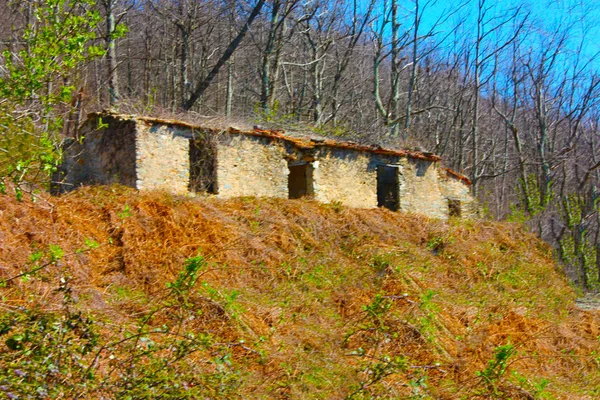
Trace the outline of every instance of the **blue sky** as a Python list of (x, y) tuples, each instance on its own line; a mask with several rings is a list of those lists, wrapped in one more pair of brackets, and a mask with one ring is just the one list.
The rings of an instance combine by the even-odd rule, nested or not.
[[(485, 7), (489, 8), (489, 15), (499, 21), (506, 18), (517, 7), (521, 7), (524, 14), (529, 12), (529, 19), (530, 27), (537, 32), (536, 42), (528, 43), (532, 46), (542, 46), (551, 44), (548, 39), (554, 30), (560, 28), (569, 32), (569, 40), (567, 46), (571, 57), (581, 48), (580, 54), (587, 59), (594, 57), (600, 52), (600, 0), (484, 0)], [(466, 35), (474, 35), (476, 31), (477, 11), (479, 0), (466, 0), (464, 6), (437, 29), (442, 35), (455, 27), (458, 21), (462, 20), (462, 27)], [(423, 32), (442, 16), (447, 15), (447, 9), (454, 9), (462, 2), (457, 0), (420, 0), (421, 7), (427, 6), (426, 11), (423, 15)], [(408, 11), (413, 10), (414, 2), (409, 1), (401, 5)], [(593, 64), (600, 66), (600, 59)]]

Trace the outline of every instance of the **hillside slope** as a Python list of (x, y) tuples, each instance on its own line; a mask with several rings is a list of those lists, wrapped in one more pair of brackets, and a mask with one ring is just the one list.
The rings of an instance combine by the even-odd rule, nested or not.
[(211, 198), (186, 199), (161, 193), (142, 193), (119, 187), (85, 188), (59, 198), (43, 196), (35, 203), (0, 195), (0, 270), (2, 305), (0, 320), (0, 393), (9, 398), (200, 398), (362, 399), (371, 398), (514, 398), (594, 399), (600, 396), (599, 314), (575, 308), (575, 294), (555, 265), (549, 248), (517, 225), (454, 220), (443, 222), (383, 210), (359, 210), (307, 201), (245, 198), (225, 201)]

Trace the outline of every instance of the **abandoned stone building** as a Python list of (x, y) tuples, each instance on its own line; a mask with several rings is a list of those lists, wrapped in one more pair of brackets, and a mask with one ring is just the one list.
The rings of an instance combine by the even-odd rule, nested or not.
[(340, 202), (350, 207), (365, 208), (385, 207), (391, 210), (413, 212), (444, 219), (453, 216), (474, 217), (478, 206), (470, 193), (468, 178), (439, 166), (440, 157), (430, 153), (385, 148), (331, 140), (289, 136), (281, 132), (261, 130), (242, 131), (232, 128), (222, 130), (190, 125), (182, 122), (161, 120), (152, 118), (97, 113), (90, 115), (79, 131), (79, 139), (66, 144), (64, 161), (56, 177), (55, 191), (62, 192), (74, 189), (81, 185), (118, 183), (139, 189), (164, 189), (177, 193), (207, 193), (226, 198), (240, 196), (276, 197), (296, 199), (307, 196), (322, 202)]

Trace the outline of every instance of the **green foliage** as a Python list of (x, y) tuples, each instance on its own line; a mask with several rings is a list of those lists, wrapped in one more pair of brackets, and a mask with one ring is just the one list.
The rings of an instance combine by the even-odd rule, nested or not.
[(411, 387), (411, 395), (410, 399), (419, 400), (428, 398), (427, 391), (428, 387), (427, 382), (427, 375), (423, 375), (414, 379), (409, 382), (409, 386)]
[(17, 198), (22, 198), (22, 181), (34, 182), (45, 181), (56, 169), (61, 157), (58, 146), (64, 119), (57, 114), (58, 108), (67, 113), (75, 88), (72, 78), (81, 64), (103, 53), (99, 47), (89, 45), (95, 38), (95, 28), (100, 21), (100, 16), (93, 8), (94, 0), (49, 0), (42, 2), (34, 2), (32, 10), (33, 15), (32, 22), (22, 31), (22, 49), (2, 52), (4, 74), (0, 79), (0, 142), (0, 188), (4, 193), (8, 182), (13, 182)]
[(392, 265), (392, 261), (393, 253), (385, 253), (381, 254), (377, 254), (374, 256), (370, 265), (378, 276), (383, 276), (390, 269)]
[(381, 381), (388, 376), (397, 373), (404, 372), (408, 367), (408, 361), (406, 357), (400, 356), (391, 357), (387, 355), (383, 355), (379, 357), (373, 357), (368, 355), (360, 349), (352, 354), (366, 359), (368, 364), (362, 366), (368, 378), (357, 385), (347, 399), (355, 399), (374, 398), (368, 394), (368, 388)]
[(341, 124), (334, 126), (330, 124), (323, 125), (317, 126), (312, 128), (313, 132), (319, 135), (329, 137), (337, 137), (341, 138), (348, 137), (352, 138), (354, 134), (348, 126)]
[[(50, 244), (47, 251), (37, 251), (31, 254), (29, 258), (29, 262), (24, 266), (24, 270), (20, 273), (7, 279), (0, 280), (0, 287), (5, 287), (8, 282), (15, 280), (19, 278), (23, 281), (26, 281), (33, 277), (37, 277), (39, 272), (42, 271), (48, 267), (54, 265), (66, 255), (63, 250), (59, 245)], [(85, 248), (77, 251), (78, 253), (89, 250)]]
[(427, 243), (427, 247), (436, 255), (440, 253), (450, 244), (455, 240), (451, 235), (435, 235), (431, 234), (429, 239)]
[(103, 122), (103, 121), (102, 117), (99, 117), (98, 120), (96, 129), (99, 130), (108, 128), (110, 125), (107, 123)]
[(540, 186), (539, 177), (534, 174), (528, 174), (525, 179), (519, 179), (519, 184), (521, 188), (521, 202), (515, 206), (515, 204), (511, 205), (511, 212), (507, 219), (513, 222), (524, 222), (543, 212), (552, 199), (553, 195), (552, 190), (547, 190), (543, 196)]
[(127, 204), (125, 204), (122, 211), (118, 213), (119, 218), (124, 219), (134, 216), (131, 210), (131, 207)]
[(597, 212), (597, 204), (590, 205), (585, 197), (577, 194), (571, 194), (562, 198), (562, 219), (566, 226), (566, 233), (560, 236), (558, 242), (559, 255), (562, 261), (565, 265), (574, 266), (577, 268), (579, 276), (579, 285), (583, 290), (594, 289), (600, 288), (599, 271), (595, 271), (597, 268), (596, 258), (598, 257), (597, 250), (594, 244), (595, 238), (586, 219), (588, 219), (591, 212)]
[(129, 29), (125, 24), (121, 23), (120, 23), (116, 25), (114, 30), (111, 35), (112, 39), (116, 39), (124, 37), (128, 32), (129, 34)]
[(369, 319), (375, 321), (377, 325), (381, 327), (385, 327), (384, 323), (383, 318), (389, 310), (391, 306), (391, 303), (388, 297), (387, 297), (382, 294), (376, 294), (373, 300), (370, 304), (363, 306), (363, 311), (368, 315)]
[[(153, 398), (180, 399), (207, 398), (225, 398), (235, 393), (239, 383), (239, 374), (234, 368), (229, 346), (218, 344), (210, 333), (194, 330), (190, 324), (199, 312), (194, 306), (194, 291), (198, 273), (207, 266), (202, 256), (187, 259), (176, 280), (168, 284), (169, 293), (154, 300), (152, 307), (134, 324), (115, 331), (113, 324), (108, 325), (110, 334), (100, 335), (104, 321), (76, 310), (77, 304), (68, 276), (61, 276), (57, 292), (63, 295), (62, 309), (51, 312), (38, 303), (16, 308), (7, 308), (0, 315), (0, 397), (13, 398), (109, 398), (130, 399)], [(30, 257), (33, 263), (48, 257), (55, 261), (65, 256), (59, 246), (52, 246), (48, 252), (36, 252)]]
[(49, 251), (50, 261), (53, 263), (59, 260), (64, 257), (64, 252), (60, 246), (51, 244), (50, 246), (49, 244)]
[(94, 29), (100, 21), (100, 15), (93, 10), (94, 2), (90, 0), (47, 0), (43, 2), (36, 2), (33, 11), (35, 23), (30, 23), (22, 37), (27, 46), (16, 53), (6, 50), (3, 54), (5, 61), (5, 67), (8, 72), (7, 78), (0, 80), (0, 94), (12, 104), (23, 105), (33, 99), (40, 102), (47, 111), (55, 107), (57, 103), (69, 101), (75, 88), (68, 84), (63, 84), (56, 88), (49, 90), (47, 85), (58, 80), (69, 81), (70, 75), (83, 62), (104, 52), (98, 47), (88, 45), (95, 37)]
[(100, 245), (99, 243), (94, 240), (90, 238), (85, 238), (84, 241), (85, 245), (82, 249), (78, 249), (76, 253), (80, 253), (87, 250), (90, 250), (98, 248)]
[(349, 355), (360, 359), (358, 367), (366, 377), (351, 389), (353, 390), (347, 399), (355, 399), (372, 398), (369, 394), (369, 388), (377, 384), (390, 375), (403, 372), (408, 368), (408, 359), (403, 355), (396, 355), (380, 353), (380, 347), (394, 338), (395, 332), (391, 331), (386, 321), (389, 315), (392, 305), (390, 298), (378, 292), (369, 304), (365, 304), (362, 308), (364, 315), (356, 330), (351, 331), (346, 337), (346, 342), (355, 335), (366, 335), (366, 343), (370, 343), (370, 347), (360, 347), (355, 350), (351, 351)]
[(335, 212), (336, 213), (340, 213), (344, 210), (344, 206), (342, 202), (337, 200), (335, 201), (330, 202), (326, 204), (325, 203), (325, 207), (329, 208)]
[(526, 187), (529, 192), (524, 194), (519, 204), (511, 206), (511, 212), (507, 218), (508, 221), (523, 223), (530, 221), (544, 211), (553, 199), (560, 212), (561, 223), (565, 226), (564, 232), (557, 236), (557, 251), (561, 262), (572, 270), (577, 276), (575, 283), (583, 290), (598, 290), (600, 283), (596, 260), (597, 255), (589, 219), (592, 214), (598, 212), (597, 200), (590, 201), (589, 197), (577, 192), (565, 194), (555, 200), (550, 184), (544, 199), (537, 178), (533, 175), (528, 175), (526, 184), (521, 180), (522, 192)]
[(427, 338), (428, 341), (435, 342), (437, 331), (437, 321), (436, 314), (439, 310), (436, 304), (432, 301), (436, 294), (436, 292), (432, 290), (428, 290), (421, 294), (420, 297), (419, 308), (421, 312), (421, 315), (418, 319), (419, 330), (423, 336)]
[(16, 112), (5, 104), (0, 104), (0, 188), (2, 193), (6, 193), (6, 186), (9, 182), (13, 183), (16, 197), (21, 201), (23, 196), (23, 188), (19, 185), (25, 180), (38, 181), (40, 177), (47, 177), (56, 170), (60, 160), (61, 154), (55, 145), (56, 140), (50, 132), (41, 130), (34, 124), (32, 116), (19, 117)]
[(197, 280), (199, 271), (205, 266), (205, 259), (200, 255), (193, 257), (186, 260), (183, 271), (180, 272), (177, 278), (174, 282), (165, 284), (169, 288), (176, 294), (181, 295), (186, 293), (193, 288)]
[(525, 210), (520, 207), (516, 205), (512, 204), (510, 207), (511, 211), (509, 215), (508, 215), (506, 219), (510, 222), (514, 222), (522, 224), (528, 221), (529, 221), (530, 217)]
[(255, 122), (260, 123), (287, 123), (291, 121), (295, 116), (294, 114), (281, 114), (279, 108), (279, 101), (275, 100), (270, 108), (266, 109), (262, 108), (259, 103), (256, 103), (254, 107)]
[(508, 369), (510, 360), (516, 353), (515, 346), (507, 342), (507, 344), (496, 347), (493, 358), (489, 360), (485, 369), (476, 372), (476, 375), (482, 379), (485, 393), (495, 398), (503, 398), (499, 389), (502, 382)]
[(124, 336), (120, 339), (104, 345), (105, 350), (119, 350), (111, 360), (113, 369), (118, 373), (120, 380), (110, 383), (115, 398), (131, 399), (144, 398), (156, 398), (191, 399), (201, 397), (225, 397), (234, 392), (239, 384), (239, 376), (233, 365), (228, 347), (217, 344), (211, 334), (193, 330), (190, 322), (195, 320), (199, 312), (195, 307), (196, 283), (200, 272), (206, 268), (206, 260), (199, 255), (186, 260), (184, 267), (175, 280), (166, 285), (169, 290), (166, 296), (158, 300), (140, 320), (135, 330), (124, 332)]
[(519, 387), (523, 388), (529, 392), (535, 399), (555, 399), (551, 394), (546, 391), (551, 382), (547, 378), (533, 379), (529, 379), (515, 371), (512, 374), (519, 386)]
[(6, 348), (0, 353), (0, 390), (6, 398), (61, 398), (70, 397), (82, 392), (89, 381), (93, 381), (94, 377), (88, 370), (88, 359), (91, 353), (98, 345), (98, 334), (91, 319), (78, 312), (71, 312), (68, 308), (59, 313), (46, 312), (37, 307), (29, 309), (13, 309), (0, 314), (0, 336)]

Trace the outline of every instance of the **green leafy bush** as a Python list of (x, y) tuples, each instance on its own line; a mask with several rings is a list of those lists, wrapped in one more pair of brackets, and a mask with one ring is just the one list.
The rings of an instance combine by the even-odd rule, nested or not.
[[(233, 394), (239, 385), (239, 374), (233, 366), (230, 345), (217, 343), (212, 334), (196, 331), (190, 323), (199, 315), (193, 300), (199, 295), (194, 291), (198, 274), (206, 265), (205, 260), (199, 256), (188, 259), (176, 280), (168, 284), (166, 294), (155, 299), (149, 309), (134, 323), (115, 331), (113, 323), (107, 323), (100, 318), (77, 310), (77, 302), (73, 294), (68, 276), (61, 277), (57, 291), (63, 296), (62, 309), (51, 311), (38, 304), (12, 308), (0, 313), (0, 395), (4, 398), (110, 398), (126, 399), (157, 398), (171, 399), (222, 398)], [(41, 265), (53, 264), (64, 255), (57, 247), (34, 258), (38, 261), (48, 258), (50, 262)]]
[(4, 74), (0, 75), (0, 145), (0, 191), (5, 192), (9, 181), (13, 183), (18, 198), (22, 196), (22, 182), (43, 183), (55, 171), (61, 157), (60, 146), (60, 135), (63, 130), (65, 117), (73, 107), (72, 100), (76, 89), (73, 77), (84, 62), (102, 54), (100, 47), (89, 45), (95, 38), (95, 29), (101, 19), (94, 9), (94, 0), (48, 0), (32, 3), (33, 22), (26, 26), (22, 33), (22, 47), (4, 51), (1, 60)]
[(494, 351), (494, 357), (490, 360), (488, 362), (485, 369), (477, 372), (476, 375), (481, 378), (486, 394), (494, 398), (502, 398), (500, 387), (508, 369), (510, 359), (513, 358), (516, 353), (515, 346), (507, 342), (507, 344), (496, 347)]

